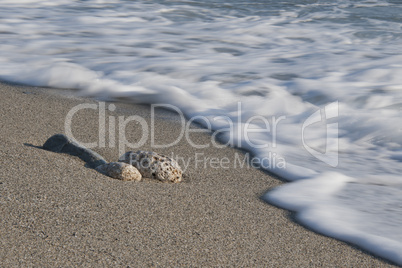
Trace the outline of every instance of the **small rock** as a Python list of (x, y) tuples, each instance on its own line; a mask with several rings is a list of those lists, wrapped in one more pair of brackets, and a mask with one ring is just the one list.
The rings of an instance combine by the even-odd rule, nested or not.
[(99, 172), (110, 177), (124, 181), (141, 181), (142, 177), (140, 171), (139, 173), (138, 169), (131, 165), (126, 163), (120, 162), (112, 162), (110, 163), (105, 164), (97, 166), (95, 169)]
[(43, 148), (53, 152), (64, 153), (79, 157), (81, 159), (87, 163), (89, 167), (94, 168), (100, 165), (107, 163), (104, 158), (95, 152), (79, 144), (65, 135), (63, 134), (56, 134), (51, 137), (44, 143)]
[(163, 182), (171, 182), (176, 183), (182, 181), (182, 171), (180, 167), (176, 161), (168, 157), (158, 154), (154, 152), (140, 151), (134, 152), (131, 151), (127, 152), (119, 158), (119, 162), (124, 162), (132, 165), (136, 167), (144, 178), (154, 178), (159, 180)]

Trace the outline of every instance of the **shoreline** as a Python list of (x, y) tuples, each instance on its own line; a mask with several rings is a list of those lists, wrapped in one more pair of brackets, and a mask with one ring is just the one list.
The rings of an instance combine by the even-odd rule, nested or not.
[[(343, 242), (312, 232), (292, 220), (292, 213), (268, 204), (259, 198), (266, 192), (284, 182), (258, 169), (218, 168), (189, 162), (184, 182), (177, 184), (166, 184), (148, 180), (141, 182), (125, 182), (114, 180), (85, 167), (81, 160), (67, 155), (48, 152), (39, 148), (52, 134), (65, 133), (64, 123), (67, 114), (75, 106), (83, 103), (98, 104), (95, 100), (63, 96), (47, 93), (50, 89), (11, 84), (0, 82), (2, 117), (0, 137), (1, 145), (0, 197), (2, 217), (0, 227), (1, 239), (0, 264), (7, 266), (93, 265), (97, 264), (134, 267), (143, 266), (300, 266), (322, 265), (327, 266), (394, 266), (388, 262)], [(140, 149), (190, 159), (198, 153), (210, 158), (227, 159), (232, 163), (237, 156), (245, 153), (231, 147), (195, 149), (184, 139), (172, 147), (153, 149), (148, 139)], [(75, 114), (72, 120), (72, 132), (79, 141), (89, 143), (99, 139), (99, 111), (87, 109)], [(156, 111), (154, 140), (169, 144), (178, 136), (178, 119), (169, 111)], [(150, 107), (144, 105), (115, 103), (116, 111), (107, 111), (107, 119), (114, 118), (117, 123), (119, 117), (140, 116), (151, 127)], [(110, 161), (117, 161), (119, 154), (118, 144), (113, 146), (106, 138), (104, 148), (91, 148)], [(138, 124), (131, 122), (126, 124), (127, 141), (136, 142), (142, 134)], [(212, 137), (207, 133), (193, 132), (191, 140), (198, 144), (208, 144)], [(106, 133), (110, 137), (109, 128)]]

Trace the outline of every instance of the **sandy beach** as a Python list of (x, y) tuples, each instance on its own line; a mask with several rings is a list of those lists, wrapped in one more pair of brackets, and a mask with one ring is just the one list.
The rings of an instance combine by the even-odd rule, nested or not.
[[(0, 267), (7, 267), (151, 267), (208, 267), (212, 266), (245, 267), (389, 267), (394, 265), (350, 245), (310, 231), (293, 220), (292, 213), (266, 203), (259, 197), (267, 191), (285, 182), (254, 168), (216, 168), (194, 161), (196, 153), (204, 159), (229, 159), (229, 163), (234, 163), (237, 157), (245, 154), (231, 148), (214, 148), (195, 149), (183, 138), (174, 147), (153, 149), (148, 138), (140, 150), (153, 150), (166, 155), (174, 155), (190, 160), (184, 181), (178, 184), (161, 183), (150, 180), (139, 182), (122, 182), (105, 176), (87, 167), (80, 159), (68, 155), (49, 152), (40, 148), (49, 137), (57, 133), (65, 133), (65, 117), (72, 108), (81, 103), (97, 104), (96, 101), (52, 94), (51, 90), (0, 83), (1, 106), (0, 156), (1, 160), (0, 181)], [(83, 142), (99, 141), (99, 115), (97, 110), (86, 109), (76, 113), (72, 120), (72, 132), (77, 139)], [(180, 133), (179, 121), (169, 112), (159, 111), (156, 116), (155, 127), (155, 139), (159, 144), (173, 142)], [(118, 104), (115, 112), (107, 111), (107, 117), (117, 118), (138, 115), (151, 127), (150, 106)], [(92, 148), (110, 161), (117, 161), (119, 154), (118, 144), (110, 144), (106, 139), (105, 148)], [(142, 127), (133, 122), (126, 125), (127, 141), (136, 142), (142, 135)], [(193, 132), (191, 138), (196, 144), (211, 144), (210, 134)]]

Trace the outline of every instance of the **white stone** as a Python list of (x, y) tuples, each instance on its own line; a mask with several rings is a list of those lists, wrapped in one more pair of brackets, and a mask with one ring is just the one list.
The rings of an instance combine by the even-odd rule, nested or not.
[(119, 158), (119, 162), (124, 162), (132, 165), (136, 167), (144, 178), (154, 178), (159, 180), (163, 182), (171, 182), (176, 183), (182, 181), (182, 170), (176, 161), (166, 156), (157, 154), (156, 152), (139, 151), (135, 152), (131, 151), (127, 152)]
[(139, 173), (138, 169), (131, 165), (126, 163), (120, 162), (113, 162), (105, 164), (96, 167), (97, 171), (112, 178), (117, 179), (124, 181), (141, 181), (142, 177), (140, 171)]

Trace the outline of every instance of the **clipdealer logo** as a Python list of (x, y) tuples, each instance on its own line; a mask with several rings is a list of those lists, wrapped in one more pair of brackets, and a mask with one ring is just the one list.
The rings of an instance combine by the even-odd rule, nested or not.
[[(67, 115), (65, 121), (65, 132), (67, 136), (88, 148), (105, 148), (107, 145), (110, 149), (118, 146), (120, 153), (124, 153), (127, 148), (139, 148), (149, 141), (152, 148), (167, 148), (176, 145), (182, 138), (186, 139), (188, 144), (197, 149), (206, 148), (212, 146), (218, 148), (222, 148), (228, 146), (242, 147), (244, 146), (256, 149), (262, 149), (270, 147), (275, 148), (278, 126), (286, 117), (284, 116), (267, 118), (259, 115), (255, 115), (247, 118), (242, 118), (243, 114), (240, 101), (235, 116), (231, 117), (219, 115), (217, 116), (207, 116), (197, 115), (190, 118), (186, 121), (185, 116), (179, 108), (173, 105), (167, 104), (152, 104), (151, 109), (150, 126), (145, 119), (138, 115), (124, 116), (120, 116), (106, 115), (106, 111), (115, 111), (117, 107), (113, 104), (109, 104), (107, 108), (105, 102), (97, 103), (85, 103), (77, 105), (70, 110)], [(180, 132), (176, 140), (168, 144), (158, 144), (155, 137), (155, 109), (162, 108), (176, 112), (180, 119)], [(98, 123), (99, 127), (98, 141), (87, 143), (79, 142), (74, 136), (72, 130), (73, 118), (79, 111), (88, 109), (98, 111), (99, 119)], [(126, 127), (130, 122), (134, 122), (139, 125), (142, 131), (140, 140), (135, 143), (130, 142), (126, 137)], [(193, 132), (205, 132), (211, 134), (211, 142), (206, 144), (198, 144), (193, 141), (190, 136)], [(255, 141), (252, 137), (259, 134), (266, 135), (267, 139)], [(223, 134), (226, 138), (224, 142), (217, 142), (219, 134)], [(205, 128), (199, 129), (191, 127), (195, 122), (201, 125)], [(214, 123), (219, 125), (218, 129), (213, 129)], [(108, 133), (105, 129), (108, 124)], [(116, 127), (118, 131), (116, 134)]]
[[(249, 161), (257, 161), (257, 166), (270, 169), (275, 168), (286, 168), (286, 160), (276, 152), (278, 132), (280, 123), (284, 124), (286, 116), (274, 116), (270, 118), (259, 115), (243, 118), (241, 102), (238, 102), (237, 113), (231, 117), (227, 116), (208, 116), (197, 115), (187, 120), (179, 108), (169, 104), (151, 104), (151, 116), (149, 121), (138, 115), (124, 116), (107, 115), (107, 111), (113, 112), (117, 107), (113, 104), (107, 104), (103, 102), (97, 103), (82, 103), (72, 108), (68, 113), (65, 120), (65, 133), (69, 137), (87, 148), (103, 148), (107, 147), (112, 148), (118, 147), (118, 151), (121, 156), (128, 149), (140, 149), (148, 140), (152, 148), (167, 148), (175, 145), (185, 138), (188, 144), (194, 148), (199, 149), (210, 147), (222, 148), (227, 146), (252, 149), (252, 151), (261, 152), (258, 157), (249, 158)], [(301, 130), (302, 145), (306, 151), (319, 160), (333, 167), (338, 166), (338, 123), (329, 123), (340, 115), (338, 102), (333, 102), (314, 112), (302, 123)], [(175, 141), (165, 144), (157, 143), (155, 136), (155, 110), (158, 108), (168, 109), (175, 112), (179, 115), (181, 128)], [(79, 111), (88, 109), (98, 111), (99, 125), (98, 141), (83, 143), (74, 138), (72, 128), (73, 118)], [(325, 142), (325, 151), (323, 152), (307, 144), (306, 129), (315, 128), (315, 123), (320, 123), (325, 126), (326, 135)], [(135, 143), (129, 141), (126, 136), (126, 127), (130, 122), (134, 122), (142, 130)], [(190, 136), (195, 132), (204, 132), (210, 134), (212, 140), (206, 144), (196, 144)], [(223, 168), (227, 160), (219, 161), (212, 159), (211, 166), (216, 162), (222, 163)], [(195, 128), (191, 127), (193, 123), (200, 123), (204, 128)], [(202, 162), (197, 158), (193, 158), (198, 162)], [(321, 141), (320, 137), (316, 140)], [(213, 127), (215, 122), (215, 130)]]
[[(308, 117), (304, 122), (302, 126), (302, 142), (305, 149), (313, 156), (319, 160), (333, 167), (337, 167), (339, 162), (338, 160), (339, 142), (338, 131), (338, 123), (328, 123), (329, 120), (338, 118), (339, 114), (339, 105), (338, 101), (333, 102), (318, 110)], [(326, 129), (325, 152), (321, 152), (307, 145), (305, 135), (305, 131), (307, 128), (316, 123), (321, 123), (325, 125)]]

